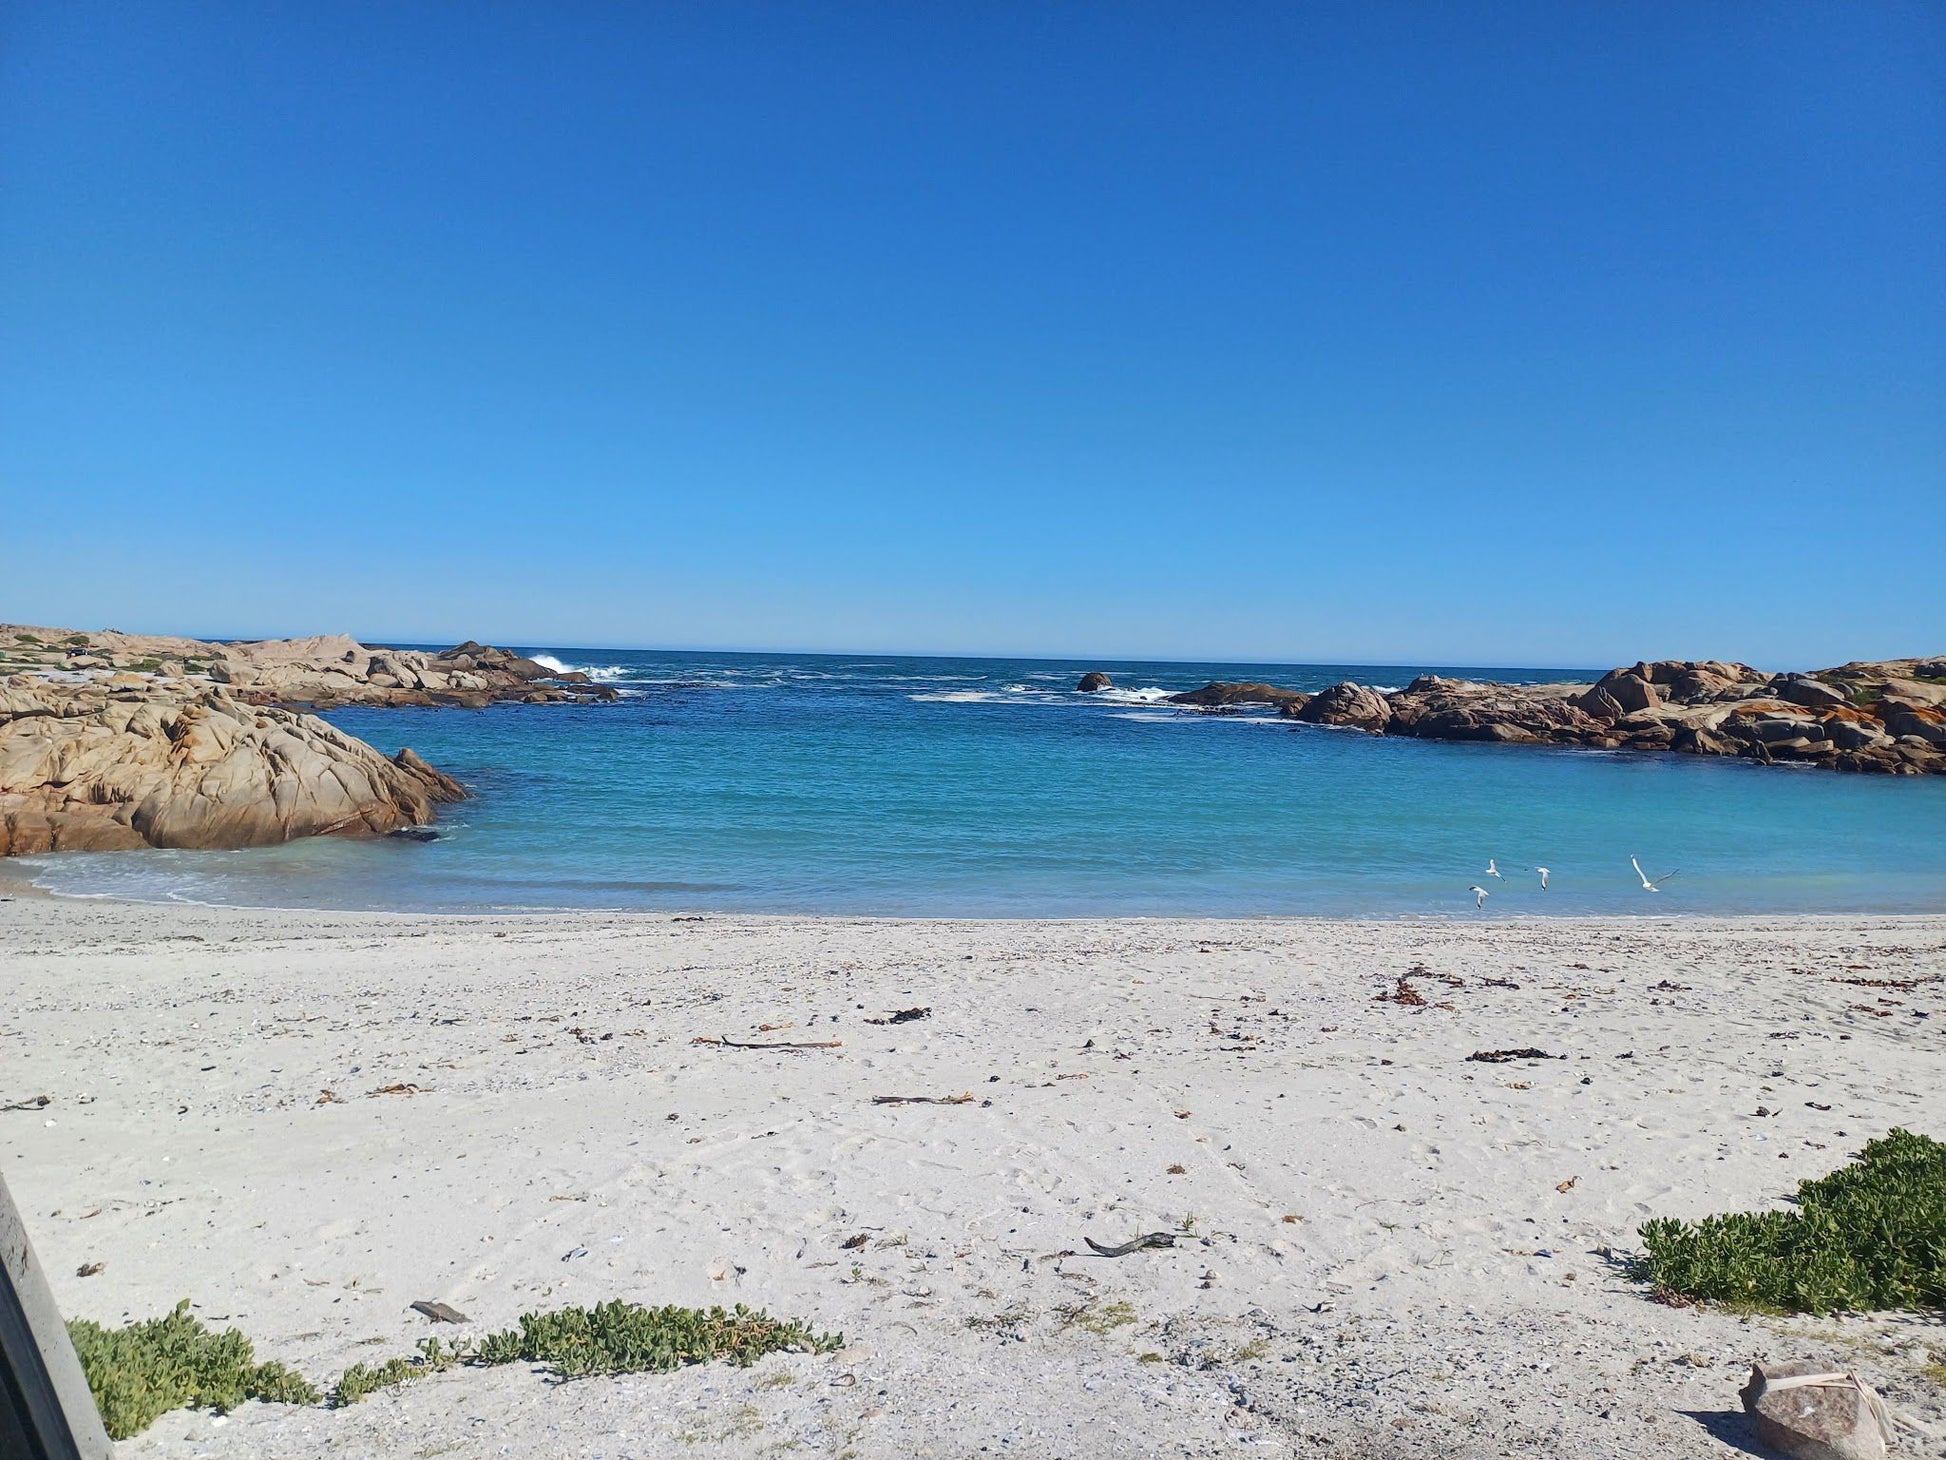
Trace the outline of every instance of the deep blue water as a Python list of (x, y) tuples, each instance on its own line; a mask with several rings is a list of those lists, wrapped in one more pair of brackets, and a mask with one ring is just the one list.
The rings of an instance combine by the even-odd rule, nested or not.
[[(453, 909), (565, 907), (960, 915), (1181, 914), (1474, 914), (1470, 883), (1489, 886), (1488, 914), (1911, 911), (1946, 910), (1946, 779), (1861, 777), (1696, 758), (1393, 740), (1281, 722), (1263, 713), (1220, 718), (1177, 712), (1160, 695), (1216, 679), (1260, 679), (1311, 691), (1342, 679), (1400, 687), (1419, 667), (1236, 665), (590, 651), (534, 647), (625, 691), (615, 705), (334, 711), (331, 720), (388, 751), (406, 744), (475, 788), (476, 799), (446, 811), (437, 843), (314, 841), (247, 853), (148, 852), (31, 859), (35, 880), (61, 891), (293, 906)], [(1477, 668), (1439, 671), (1510, 680), (1590, 678), (1594, 672)], [(1105, 668), (1121, 688), (1106, 697), (1073, 693), (1079, 674)], [(1653, 876), (1678, 871), (1661, 895), (1643, 893), (1628, 864), (1633, 853)], [(1507, 877), (1482, 877), (1491, 856)], [(1528, 868), (1549, 867), (1551, 891)]]

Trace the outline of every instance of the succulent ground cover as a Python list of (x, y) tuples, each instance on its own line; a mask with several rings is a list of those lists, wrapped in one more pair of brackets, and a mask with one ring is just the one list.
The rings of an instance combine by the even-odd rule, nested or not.
[(250, 1399), (296, 1404), (320, 1403), (320, 1392), (300, 1375), (278, 1363), (256, 1363), (251, 1341), (234, 1328), (217, 1334), (190, 1315), (186, 1299), (168, 1315), (111, 1330), (86, 1319), (69, 1322), (69, 1332), (109, 1436), (124, 1439), (145, 1430), (160, 1415), (176, 1408), (195, 1407), (225, 1412)]
[(1754, 1309), (1813, 1313), (1946, 1307), (1946, 1145), (1926, 1136), (1898, 1129), (1866, 1145), (1853, 1163), (1826, 1176), (1800, 1183), (1790, 1210), (1715, 1215), (1693, 1222), (1658, 1217), (1640, 1229), (1647, 1251), (1643, 1274), (1664, 1300), (1715, 1302)]
[(69, 1331), (109, 1435), (120, 1440), (139, 1433), (172, 1408), (196, 1407), (225, 1412), (251, 1398), (275, 1403), (349, 1405), (387, 1388), (462, 1364), (483, 1366), (526, 1362), (544, 1366), (563, 1378), (630, 1372), (662, 1372), (719, 1359), (742, 1367), (778, 1350), (824, 1354), (842, 1346), (842, 1335), (816, 1333), (807, 1326), (739, 1305), (734, 1310), (644, 1306), (620, 1301), (521, 1315), (518, 1328), (492, 1334), (477, 1344), (443, 1345), (437, 1337), (421, 1341), (417, 1357), (353, 1364), (326, 1393), (281, 1363), (256, 1363), (251, 1341), (235, 1329), (214, 1333), (190, 1315), (186, 1299), (169, 1315), (111, 1330), (85, 1319), (69, 1323)]

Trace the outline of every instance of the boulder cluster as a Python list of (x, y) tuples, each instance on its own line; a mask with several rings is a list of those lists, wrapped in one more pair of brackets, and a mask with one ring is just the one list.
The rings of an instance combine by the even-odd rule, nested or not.
[(464, 788), (406, 749), (391, 758), (313, 715), (242, 702), (222, 686), (132, 673), (65, 681), (18, 674), (0, 683), (0, 855), (150, 847), (233, 848), (272, 844), (317, 834), (380, 835), (431, 823), (437, 804), (465, 798)]
[(1765, 674), (1746, 665), (1713, 661), (1659, 661), (1615, 669), (1593, 684), (1507, 685), (1425, 675), (1393, 693), (1344, 682), (1313, 695), (1256, 684), (1213, 684), (1171, 698), (1201, 710), (1262, 703), (1297, 721), (1428, 739), (1579, 745), (1609, 749), (1659, 750), (1816, 765), (1847, 771), (1901, 774), (1946, 773), (1946, 658), (1850, 664), (1809, 674)]
[(242, 642), (209, 642), (183, 638), (0, 625), (0, 668), (82, 675), (131, 672), (220, 683), (246, 703), (296, 705), (325, 710), (347, 704), (481, 707), (502, 699), (535, 703), (616, 698), (613, 688), (592, 683), (584, 673), (555, 670), (504, 649), (468, 642), (436, 653), (366, 646), (345, 635)]
[(498, 700), (537, 704), (615, 699), (614, 689), (473, 640), (438, 653), (371, 647), (342, 634), (244, 643), (0, 624), (0, 856), (57, 851), (158, 847), (238, 849), (320, 834), (375, 835), (413, 831), (432, 822), (437, 804), (464, 798), (464, 788), (406, 749), (390, 758), (310, 713), (347, 705), (484, 707)]
[[(327, 641), (289, 641), (223, 646), (231, 652), (210, 664), (210, 675), (252, 703), (301, 704), (324, 710), (346, 704), (482, 707), (498, 700), (536, 704), (617, 698), (613, 688), (593, 683), (579, 671), (558, 671), (503, 649), (469, 642), (431, 655), (421, 651), (367, 648), (341, 636)], [(325, 652), (285, 657), (284, 644), (322, 642)]]

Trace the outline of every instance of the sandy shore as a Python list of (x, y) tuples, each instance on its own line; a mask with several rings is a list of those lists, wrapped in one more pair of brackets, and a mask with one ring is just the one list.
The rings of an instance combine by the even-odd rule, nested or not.
[[(1742, 1453), (1735, 1391), (1751, 1356), (1828, 1355), (1935, 1424), (1946, 1406), (1919, 1371), (1946, 1358), (1946, 1326), (1911, 1319), (1763, 1320), (1655, 1305), (1617, 1266), (1644, 1217), (1767, 1205), (1895, 1124), (1946, 1137), (1946, 984), (1904, 990), (1860, 982), (1946, 972), (1946, 918), (1425, 922), (909, 922), (586, 915), (481, 919), (164, 908), (14, 896), (0, 903), (0, 1104), (50, 1094), (45, 1110), (0, 1112), (0, 1158), (67, 1312), (111, 1322), (163, 1313), (180, 1298), (323, 1382), (351, 1362), (405, 1353), (431, 1329), (407, 1304), (442, 1298), (485, 1327), (560, 1302), (750, 1303), (845, 1334), (843, 1353), (558, 1385), (523, 1369), (449, 1372), (342, 1412), (252, 1405), (225, 1420), (178, 1412), (119, 1449), (130, 1456), (1179, 1455), (1681, 1457)], [(1148, 1230), (1189, 1229), (1177, 1247), (1115, 1259), (1071, 1255)], [(843, 1043), (807, 1052), (746, 1051), (692, 1042), (718, 1035)], [(1527, 1045), (1566, 1058), (1484, 1065), (1469, 1053)], [(1421, 1007), (1376, 999), (1418, 963)], [(879, 1105), (873, 1096), (965, 1094), (970, 1104)], [(870, 1023), (917, 1005), (929, 1018)]]

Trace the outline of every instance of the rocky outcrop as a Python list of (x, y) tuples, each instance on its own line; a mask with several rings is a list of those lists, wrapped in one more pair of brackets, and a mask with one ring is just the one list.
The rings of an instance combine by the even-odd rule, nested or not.
[(96, 677), (122, 672), (224, 685), (239, 702), (323, 710), (345, 705), (483, 707), (496, 701), (547, 702), (614, 700), (617, 692), (578, 673), (562, 673), (503, 649), (468, 642), (438, 653), (370, 647), (344, 635), (246, 642), (210, 642), (180, 638), (0, 625), (0, 674), (10, 670)]
[(1280, 712), (1290, 717), (1309, 723), (1356, 728), (1383, 734), (1391, 719), (1393, 711), (1385, 696), (1375, 690), (1344, 681), (1296, 705), (1286, 704)]
[(1424, 676), (1387, 700), (1391, 718), (1388, 732), (1421, 738), (1523, 743), (1577, 743), (1601, 736), (1603, 724), (1579, 706), (1570, 686), (1509, 687)]
[(1650, 661), (1610, 671), (1593, 684), (1483, 684), (1427, 674), (1391, 694), (1345, 682), (1311, 696), (1262, 685), (1213, 685), (1172, 698), (1184, 704), (1278, 703), (1281, 714), (1296, 721), (1427, 739), (1570, 745), (1742, 757), (1765, 764), (1791, 762), (1849, 771), (1901, 774), (1946, 773), (1946, 672), (1946, 658), (1856, 663), (1808, 674), (1767, 674), (1741, 664), (1712, 661)]
[(1077, 691), (1081, 693), (1094, 693), (1113, 687), (1113, 681), (1109, 675), (1100, 671), (1091, 671), (1082, 675), (1077, 685)]
[(272, 844), (315, 835), (379, 835), (432, 822), (437, 804), (464, 799), (464, 789), (407, 749), (391, 758), (315, 716), (243, 702), (223, 686), (137, 673), (69, 682), (18, 674), (0, 682), (0, 855), (148, 847), (235, 848)]
[(1255, 682), (1212, 682), (1198, 689), (1169, 696), (1169, 702), (1206, 709), (1253, 704), (1272, 705), (1282, 710), (1287, 706), (1301, 706), (1311, 697), (1303, 692), (1277, 688), (1268, 684)]

